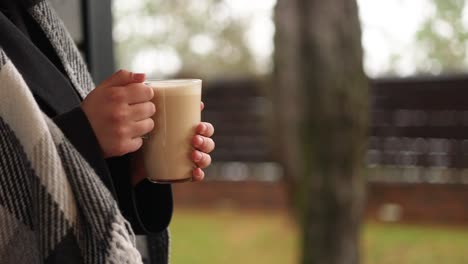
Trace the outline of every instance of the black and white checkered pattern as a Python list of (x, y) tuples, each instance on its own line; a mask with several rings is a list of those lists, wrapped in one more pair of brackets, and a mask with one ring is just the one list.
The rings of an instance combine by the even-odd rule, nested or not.
[[(66, 240), (73, 240), (76, 248), (68, 250), (79, 252), (79, 260), (85, 263), (142, 263), (141, 257), (136, 248), (134, 235), (129, 224), (120, 213), (117, 203), (91, 167), (64, 136), (60, 130), (46, 115), (42, 113), (25, 81), (0, 47), (0, 263), (44, 263), (64, 249), (61, 245)], [(39, 1), (28, 10), (45, 32), (58, 54), (65, 69), (77, 91), (84, 98), (94, 86), (82, 58), (60, 20), (46, 1)]]
[(71, 37), (68, 33), (63, 23), (54, 10), (48, 1), (40, 1), (28, 10), (32, 16), (42, 28), (56, 51), (73, 85), (80, 95), (82, 99), (95, 87), (87, 68), (78, 50)]
[(0, 48), (0, 98), (2, 98), (0, 106), (0, 263), (41, 263), (47, 261), (48, 257), (56, 253), (57, 246), (71, 233), (76, 241), (84, 263), (141, 263), (141, 258), (135, 247), (134, 235), (127, 221), (123, 218), (113, 197), (90, 166), (63, 135), (58, 127), (41, 112), (26, 84), (14, 66)]
[(6, 57), (4, 53), (0, 53), (0, 69), (6, 62)]

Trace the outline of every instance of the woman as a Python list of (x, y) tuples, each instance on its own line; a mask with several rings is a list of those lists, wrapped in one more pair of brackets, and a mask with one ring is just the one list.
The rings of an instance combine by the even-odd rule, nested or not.
[[(172, 195), (170, 185), (151, 184), (140, 169), (141, 160), (133, 154), (142, 146), (142, 136), (153, 129), (154, 124), (150, 118), (155, 112), (155, 106), (149, 101), (153, 96), (152, 90), (144, 84), (145, 75), (120, 70), (95, 88), (78, 52), (59, 19), (45, 0), (0, 0), (0, 262), (6, 263), (142, 263), (141, 257), (135, 247), (135, 234), (148, 234), (151, 238), (151, 263), (167, 263), (168, 245), (167, 229), (172, 213)], [(202, 181), (205, 173), (201, 170), (211, 164), (209, 153), (215, 148), (211, 137), (215, 129), (208, 123), (201, 123), (193, 140), (194, 150), (192, 157), (198, 167), (193, 172), (193, 180)]]

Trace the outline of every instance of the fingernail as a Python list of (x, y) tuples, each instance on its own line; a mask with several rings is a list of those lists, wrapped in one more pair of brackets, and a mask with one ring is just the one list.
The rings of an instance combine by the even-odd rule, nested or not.
[(203, 170), (199, 168), (198, 168), (194, 171), (196, 171), (196, 180), (199, 181), (203, 180), (205, 176), (205, 174)]
[(143, 73), (133, 73), (133, 80), (137, 82), (143, 82), (145, 79), (145, 74)]
[(204, 124), (201, 125), (200, 133), (201, 133), (205, 132), (206, 128), (206, 125)]
[(202, 137), (201, 136), (197, 136), (195, 142), (196, 147), (200, 147), (203, 143), (204, 141)]
[(196, 151), (194, 155), (194, 161), (197, 162), (201, 160), (202, 158), (202, 154), (200, 152)]

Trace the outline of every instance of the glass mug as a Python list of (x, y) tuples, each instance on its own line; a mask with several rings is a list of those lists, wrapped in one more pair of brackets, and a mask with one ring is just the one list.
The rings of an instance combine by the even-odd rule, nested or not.
[(193, 151), (192, 140), (196, 132), (196, 128), (201, 121), (201, 109), (200, 111), (202, 81), (198, 79), (174, 79), (170, 80), (148, 80), (144, 83), (154, 89), (154, 96), (152, 100), (156, 107), (156, 114), (152, 117), (155, 123), (155, 128), (145, 138), (143, 146), (143, 154), (144, 164), (147, 174), (148, 180), (157, 183), (173, 183), (189, 181), (192, 179), (192, 171), (196, 167), (191, 158), (191, 152)]

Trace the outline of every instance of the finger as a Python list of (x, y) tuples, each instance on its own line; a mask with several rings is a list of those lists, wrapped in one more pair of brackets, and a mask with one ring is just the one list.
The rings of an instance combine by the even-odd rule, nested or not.
[(126, 95), (126, 99), (128, 104), (135, 104), (147, 102), (152, 99), (154, 95), (154, 91), (153, 88), (141, 83), (135, 83), (125, 86), (124, 88)]
[(154, 127), (154, 122), (151, 118), (147, 118), (147, 119), (136, 122), (132, 125), (132, 129), (131, 132), (132, 138), (140, 138), (145, 135), (152, 131)]
[(202, 112), (205, 106), (203, 102), (201, 102), (200, 108), (201, 106), (201, 110)]
[(139, 137), (137, 138), (131, 139), (128, 143), (127, 150), (125, 154), (134, 152), (138, 150), (142, 147), (143, 143), (143, 139)]
[(213, 136), (214, 132), (214, 127), (211, 123), (203, 122), (199, 124), (197, 128), (197, 133), (201, 135), (206, 137), (210, 137)]
[(131, 105), (129, 108), (130, 114), (130, 119), (133, 121), (141, 121), (151, 117), (155, 114), (156, 110), (154, 103), (150, 102), (144, 102), (146, 103), (142, 103)]
[(203, 169), (204, 168), (208, 167), (211, 163), (211, 156), (205, 153), (195, 150), (192, 153), (192, 159), (197, 166)]
[(198, 135), (196, 135), (192, 140), (192, 145), (197, 149), (205, 153), (209, 153), (213, 151), (215, 147), (215, 143), (211, 138), (205, 137)]
[(109, 78), (102, 82), (100, 86), (107, 87), (120, 86), (124, 86), (133, 83), (140, 83), (144, 81), (146, 77), (144, 73), (134, 73), (129, 71), (123, 70), (119, 70), (109, 77)]
[(205, 175), (204, 171), (200, 168), (195, 168), (194, 170), (193, 168), (192, 175), (193, 175), (192, 180), (196, 182), (202, 181), (204, 179)]

